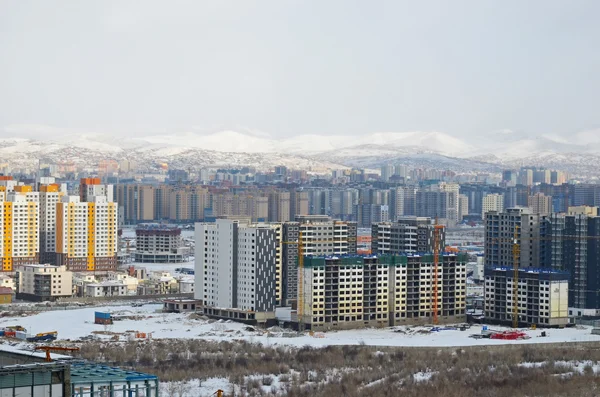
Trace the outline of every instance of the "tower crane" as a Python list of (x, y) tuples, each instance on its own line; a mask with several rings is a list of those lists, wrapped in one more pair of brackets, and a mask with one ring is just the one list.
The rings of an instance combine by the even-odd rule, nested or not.
[(442, 250), (440, 246), (441, 240), (440, 231), (444, 229), (444, 225), (439, 225), (436, 217), (434, 228), (434, 250), (433, 248), (434, 264), (433, 274), (434, 278), (433, 309), (433, 322), (436, 326), (438, 323), (438, 277), (439, 255)]

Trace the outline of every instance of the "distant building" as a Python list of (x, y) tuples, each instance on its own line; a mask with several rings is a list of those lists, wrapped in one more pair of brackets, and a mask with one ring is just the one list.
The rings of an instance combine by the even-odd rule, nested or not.
[(483, 197), (482, 206), (482, 213), (481, 215), (482, 219), (486, 219), (486, 213), (491, 211), (500, 212), (504, 212), (504, 199), (503, 195), (499, 194), (489, 194)]
[[(431, 253), (434, 249), (434, 226), (430, 218), (418, 217), (404, 217), (399, 219), (396, 223), (385, 222), (373, 224), (371, 230), (372, 234), (371, 247), (373, 254), (423, 253)], [(442, 252), (445, 245), (445, 227), (439, 230), (439, 247)]]
[[(542, 326), (565, 326), (568, 322), (569, 291), (568, 284), (569, 274), (565, 272), (559, 272), (550, 270), (532, 269), (520, 269), (518, 276), (518, 321), (521, 326), (537, 325)], [(486, 321), (504, 324), (512, 324), (514, 313), (514, 297), (513, 293), (514, 273), (513, 268), (501, 267), (491, 267), (485, 269), (485, 313)]]
[(136, 262), (147, 263), (178, 263), (187, 261), (189, 254), (189, 249), (183, 246), (181, 238), (181, 229), (176, 227), (168, 227), (156, 224), (139, 225), (136, 230), (136, 250), (134, 256)]
[(532, 212), (535, 214), (548, 215), (553, 212), (552, 203), (552, 197), (546, 195), (542, 193), (536, 193), (536, 194), (528, 197), (528, 207), (532, 208)]

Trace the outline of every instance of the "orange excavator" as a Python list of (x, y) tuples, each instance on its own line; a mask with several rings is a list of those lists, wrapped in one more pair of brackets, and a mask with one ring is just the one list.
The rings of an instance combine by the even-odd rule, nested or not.
[(46, 359), (45, 357), (46, 362), (51, 362), (52, 360), (50, 354), (51, 351), (78, 351), (81, 349), (77, 348), (68, 347), (52, 346), (37, 346), (36, 345), (35, 350), (42, 350), (46, 352)]

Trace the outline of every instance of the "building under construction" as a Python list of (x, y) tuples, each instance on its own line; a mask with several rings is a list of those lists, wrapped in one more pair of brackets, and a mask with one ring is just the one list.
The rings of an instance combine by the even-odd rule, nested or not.
[[(491, 267), (485, 269), (485, 317), (487, 322), (505, 324), (515, 324), (519, 326), (528, 326), (533, 325), (551, 327), (563, 326), (568, 323), (569, 279), (569, 273), (547, 269), (539, 269), (527, 268), (518, 270), (517, 299), (514, 299), (514, 267)], [(514, 310), (514, 301), (518, 304), (517, 311)], [(518, 321), (514, 322), (515, 313)]]
[(303, 271), (303, 295), (301, 317), (297, 320), (302, 323), (304, 328), (314, 330), (345, 329), (372, 326), (389, 326), (409, 324), (452, 323), (465, 321), (466, 293), (466, 272), (467, 254), (443, 254), (438, 257), (437, 266), (433, 254), (417, 254), (358, 256), (354, 255), (315, 257), (305, 257)]

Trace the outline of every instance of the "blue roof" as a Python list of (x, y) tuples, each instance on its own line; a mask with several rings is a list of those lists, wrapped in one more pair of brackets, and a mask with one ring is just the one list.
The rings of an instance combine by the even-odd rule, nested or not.
[(158, 376), (135, 371), (131, 371), (116, 367), (112, 367), (104, 365), (84, 362), (76, 362), (71, 365), (71, 380), (72, 384), (88, 383), (93, 382), (116, 382), (154, 380), (158, 380)]

